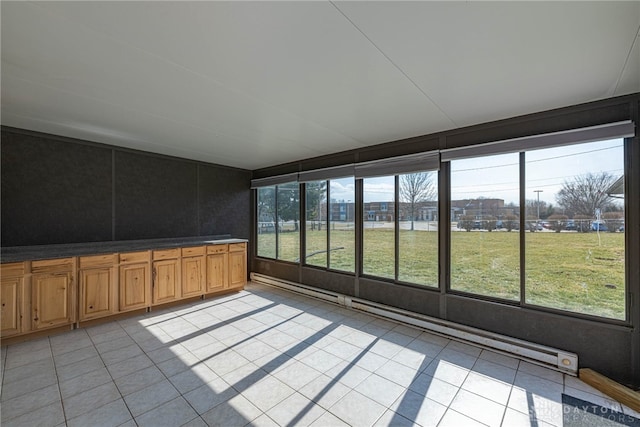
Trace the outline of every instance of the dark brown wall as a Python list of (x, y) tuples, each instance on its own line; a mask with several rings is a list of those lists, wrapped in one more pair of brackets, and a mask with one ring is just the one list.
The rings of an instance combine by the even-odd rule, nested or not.
[[(623, 324), (586, 318), (576, 314), (562, 314), (529, 307), (522, 307), (453, 292), (447, 290), (448, 266), (448, 235), (446, 231), (440, 231), (440, 289), (427, 289), (375, 278), (334, 273), (325, 269), (261, 259), (252, 254), (252, 271), (373, 301), (388, 305), (577, 353), (580, 367), (590, 367), (623, 383), (640, 388), (640, 275), (640, 150), (640, 143), (636, 124), (636, 137), (627, 145), (626, 222), (628, 291), (630, 300), (629, 321)], [(603, 124), (631, 119), (638, 125), (640, 106), (640, 93), (626, 96), (463, 128), (300, 161), (254, 171), (253, 178), (260, 178), (439, 149), (452, 148)], [(442, 199), (439, 218), (446, 220), (449, 214), (448, 197), (448, 167), (445, 162), (440, 172), (440, 192)], [(356, 244), (361, 255), (359, 231), (362, 221), (362, 187), (356, 182)], [(301, 230), (303, 244), (305, 227), (302, 223)]]
[(11, 128), (3, 127), (1, 133), (1, 177), (2, 183), (1, 246), (33, 245), (229, 234), (239, 238), (250, 238), (250, 171), (131, 150), (95, 143)]
[(2, 184), (1, 205), (1, 238), (2, 246), (79, 242), (84, 241), (89, 242), (111, 240), (112, 196), (112, 151), (102, 147), (69, 143), (35, 134), (24, 134), (3, 129), (1, 133), (1, 178)]

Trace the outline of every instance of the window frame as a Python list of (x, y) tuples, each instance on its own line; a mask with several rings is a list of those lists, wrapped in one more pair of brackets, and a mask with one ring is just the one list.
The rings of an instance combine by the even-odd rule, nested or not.
[[(629, 182), (639, 174), (631, 169), (631, 164), (640, 158), (634, 122), (629, 119), (620, 122), (490, 142), (465, 142), (463, 146), (447, 148), (447, 136), (441, 139), (440, 148), (415, 154), (341, 166), (326, 169), (355, 171), (354, 178), (355, 190), (354, 199), (355, 251), (354, 256), (355, 268), (353, 272), (331, 269), (329, 258), (327, 268), (305, 264), (302, 254), (305, 249), (304, 235), (306, 227), (306, 217), (302, 204), (300, 216), (300, 254), (303, 261), (295, 263), (301, 267), (309, 267), (355, 276), (356, 286), (358, 277), (429, 291), (437, 291), (442, 299), (449, 295), (458, 295), (472, 299), (498, 303), (507, 306), (514, 306), (534, 312), (545, 312), (568, 318), (580, 319), (605, 324), (631, 326), (634, 314), (637, 309), (632, 307), (634, 300), (631, 278), (637, 278), (637, 268), (630, 265), (630, 257), (636, 253), (636, 247), (630, 241), (630, 229), (637, 233), (637, 227), (630, 222), (630, 217), (638, 218), (638, 201), (629, 198), (631, 188), (635, 189), (639, 184)], [(624, 220), (627, 227), (624, 237), (624, 258), (625, 264), (624, 291), (625, 295), (624, 320), (526, 303), (526, 252), (525, 245), (526, 215), (524, 155), (528, 150), (520, 147), (544, 148), (562, 145), (571, 145), (619, 138), (623, 139), (624, 189), (625, 200), (624, 209)], [(520, 266), (520, 301), (509, 300), (451, 289), (450, 283), (451, 235), (451, 173), (450, 162), (453, 158), (478, 157), (507, 152), (519, 153), (520, 184)], [(395, 262), (396, 272), (394, 280), (363, 274), (363, 227), (367, 213), (364, 209), (362, 177), (374, 170), (394, 170), (395, 177), (407, 171), (392, 169), (403, 164), (402, 158), (411, 158), (415, 165), (420, 157), (432, 161), (437, 155), (438, 185), (438, 253), (439, 267), (437, 287), (404, 282), (398, 280), (397, 230), (395, 237), (396, 258)], [(394, 206), (394, 219), (396, 230), (398, 226), (398, 202)], [(270, 184), (272, 179), (279, 180), (278, 176), (261, 179)], [(300, 189), (300, 203), (304, 201), (305, 191)], [(287, 263), (276, 258), (264, 258), (273, 261)], [(262, 180), (252, 180), (252, 189), (258, 188), (254, 183)], [(255, 258), (263, 258), (257, 255), (257, 244)], [(253, 229), (257, 236), (257, 226)], [(327, 236), (328, 246), (331, 239)]]
[[(423, 284), (405, 281), (400, 279), (400, 194), (400, 176), (412, 173), (434, 173), (437, 181), (436, 186), (437, 195), (436, 206), (436, 211), (440, 213), (442, 203), (441, 186), (441, 165), (437, 168), (424, 169), (416, 168), (414, 164), (410, 169), (390, 175), (382, 175), (385, 177), (393, 177), (394, 185), (394, 200), (386, 202), (377, 202), (387, 204), (391, 201), (393, 209), (384, 212), (392, 212), (394, 219), (394, 267), (394, 278), (389, 277), (379, 276), (364, 272), (364, 221), (375, 221), (375, 211), (365, 210), (364, 193), (364, 184), (361, 185), (362, 194), (360, 198), (363, 214), (360, 237), (359, 246), (361, 250), (359, 256), (360, 261), (359, 276), (368, 279), (385, 282), (417, 289), (438, 292), (442, 286), (441, 278), (443, 268), (440, 261), (441, 247), (441, 233), (440, 218), (438, 221), (438, 227), (436, 240), (438, 245), (437, 252), (437, 258), (438, 270), (435, 276), (436, 280), (436, 285)], [(362, 183), (366, 177), (359, 179), (355, 179)], [(364, 214), (367, 214), (367, 219), (364, 218)], [(373, 213), (373, 219), (371, 219), (371, 213)], [(387, 172), (388, 169), (381, 169)], [(432, 154), (428, 157), (432, 158)], [(373, 177), (381, 177), (377, 175)]]
[[(530, 150), (518, 151), (519, 158), (520, 228), (518, 232), (520, 237), (520, 300), (512, 300), (453, 289), (451, 287), (451, 227), (449, 226), (446, 231), (447, 236), (446, 241), (447, 246), (446, 253), (446, 262), (444, 263), (446, 271), (444, 287), (446, 294), (455, 295), (522, 308), (539, 312), (543, 312), (608, 324), (624, 326), (632, 326), (632, 298), (630, 293), (629, 260), (630, 255), (629, 246), (629, 233), (625, 231), (624, 241), (625, 245), (624, 257), (625, 265), (624, 291), (625, 297), (624, 308), (625, 314), (623, 319), (619, 319), (584, 313), (529, 303), (526, 300), (526, 158), (526, 152), (539, 149), (586, 144), (591, 142), (618, 139), (622, 139), (623, 148), (624, 186), (624, 218), (625, 224), (629, 224), (629, 206), (626, 201), (628, 196), (630, 172), (629, 168), (630, 146), (634, 141), (634, 136), (619, 136), (605, 138), (589, 139), (582, 141), (552, 145), (536, 146)], [(486, 154), (481, 150), (482, 144), (469, 146), (469, 150), (475, 154), (471, 156), (462, 156), (458, 158), (473, 158), (494, 155), (503, 153), (497, 150), (495, 144), (487, 144)], [(446, 171), (447, 177), (447, 206), (449, 216), (448, 220), (450, 225), (451, 199), (451, 161), (456, 159), (446, 157), (441, 163), (448, 163), (448, 167), (440, 169)], [(513, 152), (511, 149), (505, 152)]]
[[(326, 206), (327, 211), (325, 231), (326, 235), (326, 266), (311, 264), (307, 263), (306, 244), (306, 213), (305, 211), (304, 223), (300, 230), (304, 229), (304, 253), (301, 245), (301, 254), (300, 258), (302, 266), (332, 272), (356, 276), (356, 267), (354, 266), (354, 271), (336, 269), (331, 266), (331, 224), (335, 221), (341, 221), (332, 217), (333, 212), (331, 198), (331, 181), (348, 178), (353, 178), (355, 187), (355, 177), (351, 176), (342, 176), (333, 178), (329, 178), (303, 182), (305, 201), (306, 205), (307, 187), (307, 182), (317, 182), (321, 181), (325, 182)], [(344, 214), (348, 217), (348, 202), (338, 202), (344, 209)], [(356, 237), (354, 232), (354, 249), (356, 246)], [(356, 262), (356, 254), (354, 251), (354, 265)], [(354, 200), (355, 198), (355, 188), (354, 189)], [(339, 214), (342, 214), (342, 210), (340, 210)], [(353, 169), (346, 169), (348, 171)]]

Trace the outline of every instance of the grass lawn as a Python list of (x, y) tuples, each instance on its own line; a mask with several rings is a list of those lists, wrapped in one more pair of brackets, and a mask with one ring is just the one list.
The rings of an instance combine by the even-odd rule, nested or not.
[[(625, 311), (624, 233), (600, 233), (600, 241), (596, 233), (561, 232), (526, 233), (526, 303), (624, 320)], [(520, 300), (519, 234), (515, 232), (473, 232), (456, 231), (451, 234), (451, 289), (513, 300)], [(400, 230), (399, 280), (424, 285), (437, 286), (438, 276), (437, 232)], [(390, 278), (394, 278), (394, 230), (385, 228), (364, 230), (363, 270), (365, 274)], [(331, 230), (331, 248), (344, 247), (329, 253), (331, 269), (354, 271), (354, 233), (352, 229)], [(294, 261), (298, 259), (298, 232), (280, 233), (280, 259)], [(272, 258), (275, 256), (275, 234), (261, 234), (258, 238), (258, 255)], [(307, 230), (307, 245), (315, 251), (325, 247), (326, 231)], [(326, 266), (326, 254), (318, 254), (308, 259), (315, 265)]]
[(600, 233), (600, 242), (597, 233), (527, 233), (526, 299), (528, 303), (624, 320), (625, 304), (624, 239), (624, 233)]

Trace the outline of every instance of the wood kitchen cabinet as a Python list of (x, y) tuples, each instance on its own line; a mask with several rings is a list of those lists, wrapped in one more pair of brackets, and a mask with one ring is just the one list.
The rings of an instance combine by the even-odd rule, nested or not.
[(164, 250), (153, 251), (153, 304), (160, 304), (173, 301), (181, 298), (181, 290), (180, 281), (181, 277), (180, 248)]
[(206, 293), (216, 292), (229, 288), (228, 259), (228, 245), (224, 244), (219, 245), (212, 245), (207, 247), (206, 268), (207, 277), (206, 284)]
[(246, 285), (247, 271), (247, 262), (246, 243), (233, 243), (229, 245), (229, 261), (228, 265), (229, 275), (229, 287), (232, 288), (242, 287)]
[(203, 245), (202, 247), (196, 247), (182, 248), (182, 264), (181, 297), (185, 298), (203, 295), (204, 293), (205, 281), (205, 255), (206, 249)]
[(151, 300), (150, 251), (141, 251), (139, 252), (123, 253), (119, 254), (119, 308), (120, 312), (142, 309), (150, 306)]
[(118, 311), (117, 304), (117, 292), (116, 279), (114, 271), (115, 255), (111, 254), (109, 255), (103, 255), (80, 257), (79, 262), (80, 273), (79, 276), (79, 293), (80, 297), (79, 304), (79, 320), (82, 321), (107, 316), (114, 314)]
[(65, 258), (61, 259), (32, 261), (31, 296), (32, 329), (37, 330), (73, 324), (76, 319), (76, 287), (74, 282), (75, 274), (75, 258)]
[(200, 297), (232, 289), (237, 290), (246, 284), (247, 267), (245, 242), (238, 242), (116, 253), (100, 255), (80, 255), (71, 257), (6, 263), (0, 265), (1, 302), (1, 337), (19, 340), (27, 333), (62, 329), (66, 326), (76, 327), (98, 319), (105, 319), (123, 312), (148, 309), (153, 306), (177, 301), (184, 298)]
[(0, 312), (1, 336), (4, 337), (20, 334), (23, 330), (24, 296), (24, 263), (13, 263), (9, 264), (3, 264), (0, 269)]

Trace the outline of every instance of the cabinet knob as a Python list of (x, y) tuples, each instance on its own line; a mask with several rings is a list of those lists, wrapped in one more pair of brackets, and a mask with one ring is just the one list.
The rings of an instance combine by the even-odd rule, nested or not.
[(93, 308), (92, 304), (90, 307), (89, 305), (89, 309), (93, 309)]

